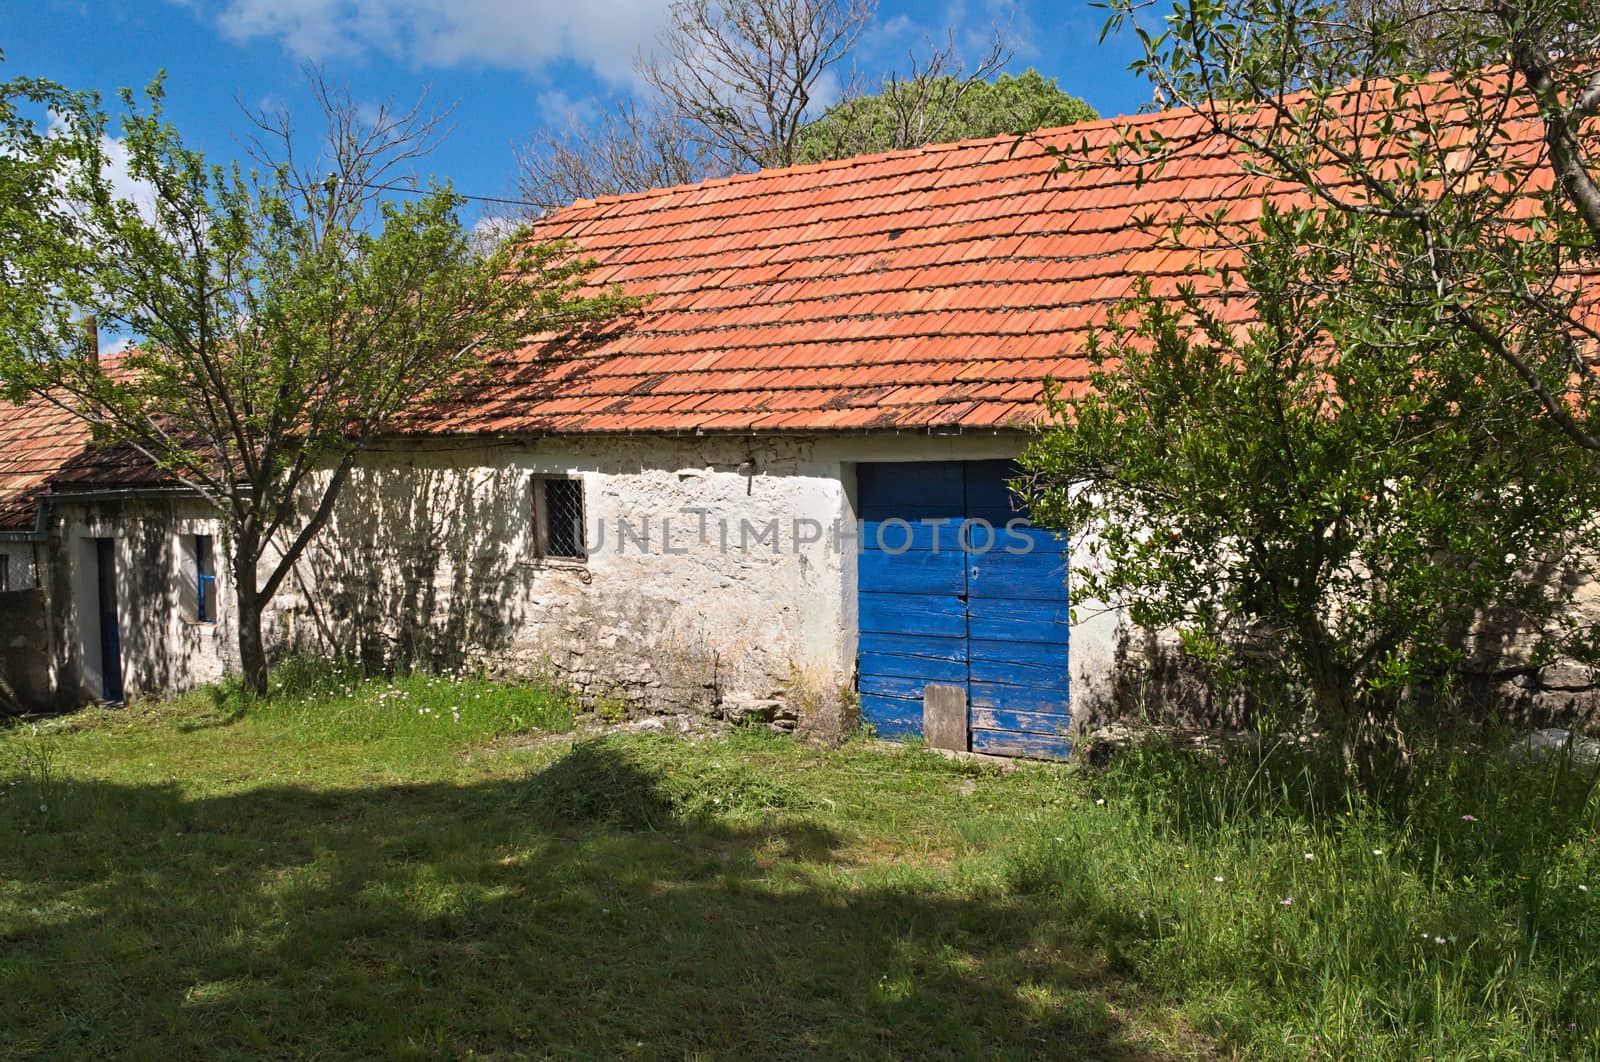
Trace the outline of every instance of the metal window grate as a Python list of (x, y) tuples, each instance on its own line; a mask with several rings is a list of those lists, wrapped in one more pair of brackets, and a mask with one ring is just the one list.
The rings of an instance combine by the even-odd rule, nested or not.
[(537, 481), (540, 492), (540, 543), (542, 556), (586, 559), (585, 523), (583, 485), (580, 479), (548, 478)]

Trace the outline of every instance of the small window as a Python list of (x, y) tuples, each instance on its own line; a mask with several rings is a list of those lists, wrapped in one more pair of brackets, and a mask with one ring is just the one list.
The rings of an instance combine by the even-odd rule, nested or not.
[(5, 553), (0, 553), (0, 592), (5, 592), (11, 590), (10, 575), (10, 555)]
[(182, 617), (186, 622), (211, 624), (218, 622), (219, 608), (215, 567), (215, 548), (213, 535), (178, 535), (179, 555), (179, 603)]
[(203, 623), (216, 622), (216, 586), (213, 537), (208, 535), (195, 535), (194, 540), (194, 551), (196, 575), (196, 621)]
[(535, 477), (534, 482), (535, 550), (540, 557), (586, 559), (585, 515), (582, 479), (561, 477)]

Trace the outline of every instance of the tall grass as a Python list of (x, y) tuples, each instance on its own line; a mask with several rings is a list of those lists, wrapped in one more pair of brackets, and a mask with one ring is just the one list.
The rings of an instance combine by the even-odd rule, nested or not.
[(1012, 860), (1012, 886), (1022, 893), (1048, 897), (1104, 947), (1135, 967), (1146, 982), (1170, 993), (1194, 1019), (1255, 1057), (1600, 1058), (1600, 812), (1593, 773), (1567, 763), (1515, 764), (1485, 753), (1442, 752), (1421, 764), (1415, 786), (1403, 801), (1382, 802), (1347, 796), (1313, 748), (1240, 749), (1220, 759), (1150, 744), (1126, 754), (1085, 787), (1082, 812), (1053, 819)]

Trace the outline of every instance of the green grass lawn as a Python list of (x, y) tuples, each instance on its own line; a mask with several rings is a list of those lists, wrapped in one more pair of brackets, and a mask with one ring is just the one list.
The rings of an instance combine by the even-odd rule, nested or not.
[(1302, 756), (1221, 765), (1160, 750), (1130, 755), (1105, 775), (1038, 765), (1007, 773), (859, 742), (831, 752), (760, 732), (701, 742), (647, 735), (570, 740), (571, 707), (551, 692), (440, 677), (383, 681), (290, 672), (271, 702), (242, 710), (220, 692), (118, 711), (90, 711), (0, 735), (0, 1055), (71, 1057), (327, 1056), (952, 1057), (1596, 1057), (1600, 1050), (1600, 832), (1592, 789), (1570, 771), (1458, 759), (1430, 771), (1403, 819), (1335, 801)]

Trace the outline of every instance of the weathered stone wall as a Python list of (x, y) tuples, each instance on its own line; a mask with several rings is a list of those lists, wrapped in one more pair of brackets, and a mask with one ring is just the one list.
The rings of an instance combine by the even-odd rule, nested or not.
[[(1485, 617), (1468, 637), (1467, 661), (1456, 674), (1456, 683), (1438, 709), (1441, 719), (1465, 724), (1494, 723), (1518, 729), (1565, 728), (1600, 729), (1600, 670), (1579, 660), (1561, 656), (1535, 667), (1529, 650), (1539, 639), (1538, 632), (1507, 617)], [(1103, 673), (1110, 678), (1110, 696), (1086, 700), (1075, 697), (1075, 724), (1092, 728), (1112, 723), (1151, 723), (1201, 729), (1235, 729), (1251, 723), (1262, 713), (1283, 710), (1282, 690), (1269, 684), (1257, 691), (1222, 688), (1199, 663), (1184, 654), (1175, 631), (1147, 631), (1133, 626), (1122, 613), (1113, 613), (1114, 632), (1105, 641), (1115, 647)], [(1574, 597), (1571, 605), (1550, 627), (1566, 635), (1593, 638), (1600, 629), (1600, 582), (1569, 569), (1564, 573), (1542, 573), (1542, 577), (1570, 579)], [(1074, 656), (1074, 678), (1083, 663)]]
[(39, 549), (38, 544), (26, 541), (0, 541), (0, 567), (4, 572), (4, 577), (0, 579), (0, 588), (16, 591), (36, 587), (39, 583), (35, 566), (35, 557)]

